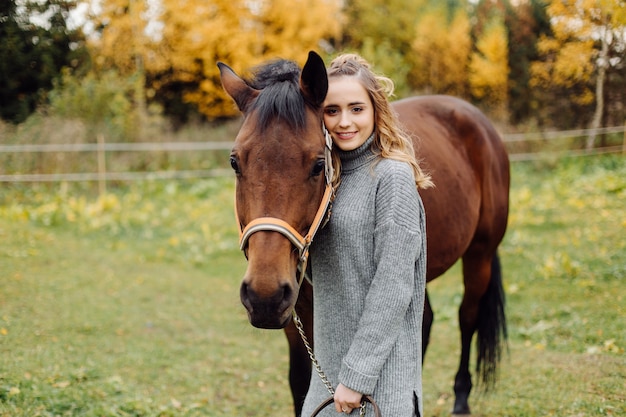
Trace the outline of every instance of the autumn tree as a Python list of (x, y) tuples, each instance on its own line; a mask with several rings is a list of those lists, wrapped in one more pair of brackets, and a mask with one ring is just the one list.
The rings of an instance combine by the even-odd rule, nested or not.
[(458, 8), (450, 19), (449, 9), (442, 3), (434, 7), (429, 8), (420, 18), (416, 25), (415, 37), (410, 55), (413, 66), (410, 75), (411, 85), (417, 90), (430, 93), (447, 94), (468, 98), (468, 86), (467, 73), (472, 45), (470, 34), (470, 23), (468, 15), (463, 8)]
[[(552, 22), (553, 36), (543, 36), (537, 45), (542, 59), (532, 64), (532, 82), (535, 87), (549, 89), (553, 85), (567, 89), (570, 93), (569, 99), (580, 105), (592, 105), (595, 101), (595, 110), (589, 125), (593, 131), (599, 127), (604, 113), (604, 86), (608, 73), (616, 68), (624, 65), (624, 52), (626, 48), (626, 2), (619, 0), (551, 0), (547, 10)], [(596, 134), (591, 133), (587, 142), (588, 149), (593, 146)]]
[[(499, 113), (513, 123), (520, 123), (541, 113), (538, 94), (530, 85), (530, 63), (537, 59), (537, 41), (540, 35), (550, 33), (550, 24), (545, 10), (547, 0), (479, 0), (472, 2), (470, 8), (471, 34), (474, 45), (474, 51), (480, 54), (475, 45), (486, 36), (485, 31), (491, 28), (495, 21), (503, 22), (506, 35), (508, 75), (507, 83), (508, 89), (506, 110), (501, 106)], [(478, 62), (474, 54), (474, 66)]]
[(271, 0), (262, 2), (262, 8), (259, 15), (259, 20), (261, 31), (260, 48), (264, 57), (282, 56), (303, 61), (306, 56), (305, 52), (309, 49), (319, 50), (321, 40), (340, 36), (342, 25), (342, 17), (339, 6), (335, 0)]
[(148, 22), (145, 18), (147, 2), (142, 0), (102, 0), (98, 11), (90, 17), (97, 30), (97, 36), (91, 38), (91, 46), (95, 56), (95, 64), (102, 69), (108, 69), (115, 68), (121, 75), (129, 75), (141, 69), (147, 53), (152, 47), (151, 41), (146, 32)]
[(339, 35), (339, 6), (331, 0), (261, 0), (252, 2), (245, 0), (162, 0), (158, 3), (146, 0), (101, 0), (101, 11), (92, 17), (100, 34), (92, 44), (100, 68), (115, 68), (123, 74), (131, 74), (138, 71), (146, 77), (146, 95), (164, 104), (166, 112), (178, 113), (183, 119), (192, 106), (209, 119), (231, 116), (238, 114), (231, 99), (223, 92), (216, 63), (221, 59), (240, 73), (265, 61), (280, 57), (304, 62), (309, 50), (319, 50), (321, 39)]
[[(123, 125), (132, 127), (123, 131), (134, 140), (141, 140), (148, 124), (149, 113), (147, 104), (148, 96), (154, 96), (154, 89), (147, 83), (148, 75), (164, 69), (165, 61), (157, 54), (159, 33), (154, 27), (156, 20), (155, 2), (146, 0), (100, 0), (97, 8), (91, 8), (90, 23), (95, 29), (89, 40), (90, 51), (93, 57), (92, 73), (86, 77), (83, 84), (87, 86), (93, 86), (119, 79), (126, 79), (131, 83), (124, 83), (123, 93), (130, 104), (130, 108), (125, 114)], [(102, 112), (104, 118), (106, 113), (118, 111), (112, 108)], [(77, 87), (68, 84), (67, 88), (72, 89)], [(95, 91), (105, 91), (96, 87)]]
[(469, 67), (469, 82), (472, 96), (488, 108), (493, 115), (504, 121), (507, 117), (508, 93), (508, 72), (509, 74), (507, 32), (502, 18), (494, 16), (485, 27), (480, 36), (476, 41), (475, 50), (471, 55)]
[(530, 84), (530, 67), (532, 62), (538, 59), (537, 42), (540, 36), (551, 34), (549, 19), (545, 10), (545, 0), (535, 0), (519, 1), (502, 0), (504, 7), (504, 20), (508, 35), (508, 51), (509, 75), (508, 79), (509, 91), (509, 119), (511, 123), (519, 123), (537, 116), (538, 105), (539, 101), (537, 91), (534, 91)]
[(162, 37), (158, 47), (158, 53), (167, 63), (164, 70), (156, 73), (154, 79), (155, 89), (159, 92), (163, 91), (184, 103), (189, 103), (196, 107), (200, 113), (210, 118), (235, 115), (236, 112), (231, 102), (222, 90), (216, 63), (221, 59), (239, 71), (257, 64), (263, 55), (259, 39), (262, 35), (262, 29), (253, 10), (240, 0), (215, 0), (209, 1), (189, 0), (185, 1), (173, 0), (163, 0), (163, 11), (159, 19), (163, 24)]

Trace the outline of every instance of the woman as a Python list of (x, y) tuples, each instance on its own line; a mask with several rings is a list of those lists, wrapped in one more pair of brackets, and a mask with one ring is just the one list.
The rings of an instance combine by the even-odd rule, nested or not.
[[(347, 54), (334, 59), (328, 71), (329, 89), (324, 105), (324, 122), (333, 139), (335, 167), (340, 169), (340, 181), (329, 224), (318, 234), (311, 250), (312, 279), (314, 291), (314, 332), (316, 357), (334, 387), (335, 412), (349, 414), (355, 409), (357, 414), (363, 394), (371, 394), (379, 406), (383, 417), (413, 417), (422, 415), (421, 366), (421, 333), (425, 286), (426, 241), (424, 208), (416, 188), (432, 186), (430, 178), (422, 172), (414, 156), (411, 138), (401, 129), (387, 99), (393, 92), (393, 83), (390, 79), (374, 74), (366, 61), (357, 55)], [(327, 389), (314, 371), (302, 416), (310, 416), (315, 407), (329, 396)], [(323, 415), (332, 416), (337, 414), (329, 407)]]

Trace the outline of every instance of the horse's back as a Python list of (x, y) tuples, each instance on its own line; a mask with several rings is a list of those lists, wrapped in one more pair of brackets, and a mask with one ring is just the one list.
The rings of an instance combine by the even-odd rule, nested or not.
[(509, 161), (501, 139), (493, 126), (480, 110), (465, 101), (453, 97), (437, 95), (407, 98), (393, 103), (404, 128), (414, 136), (416, 153), (424, 169), (432, 175), (436, 187), (420, 191), (427, 215), (428, 247), (428, 270), (427, 277), (429, 281), (440, 275), (456, 262), (472, 245), (480, 245), (487, 252), (494, 251), (504, 235), (508, 212)]

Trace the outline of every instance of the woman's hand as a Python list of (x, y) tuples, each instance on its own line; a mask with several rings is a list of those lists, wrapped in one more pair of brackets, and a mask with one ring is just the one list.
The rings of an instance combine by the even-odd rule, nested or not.
[(363, 394), (353, 390), (347, 387), (340, 383), (335, 391), (334, 398), (335, 408), (338, 413), (343, 413), (350, 414), (353, 409), (360, 409), (361, 401)]

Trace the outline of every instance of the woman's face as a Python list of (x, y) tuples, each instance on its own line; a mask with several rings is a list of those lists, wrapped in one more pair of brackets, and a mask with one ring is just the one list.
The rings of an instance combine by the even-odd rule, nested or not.
[(330, 77), (328, 92), (324, 104), (324, 122), (332, 137), (335, 145), (340, 149), (344, 151), (354, 150), (360, 146), (367, 140), (374, 130), (374, 107), (367, 92), (356, 77), (348, 76)]

